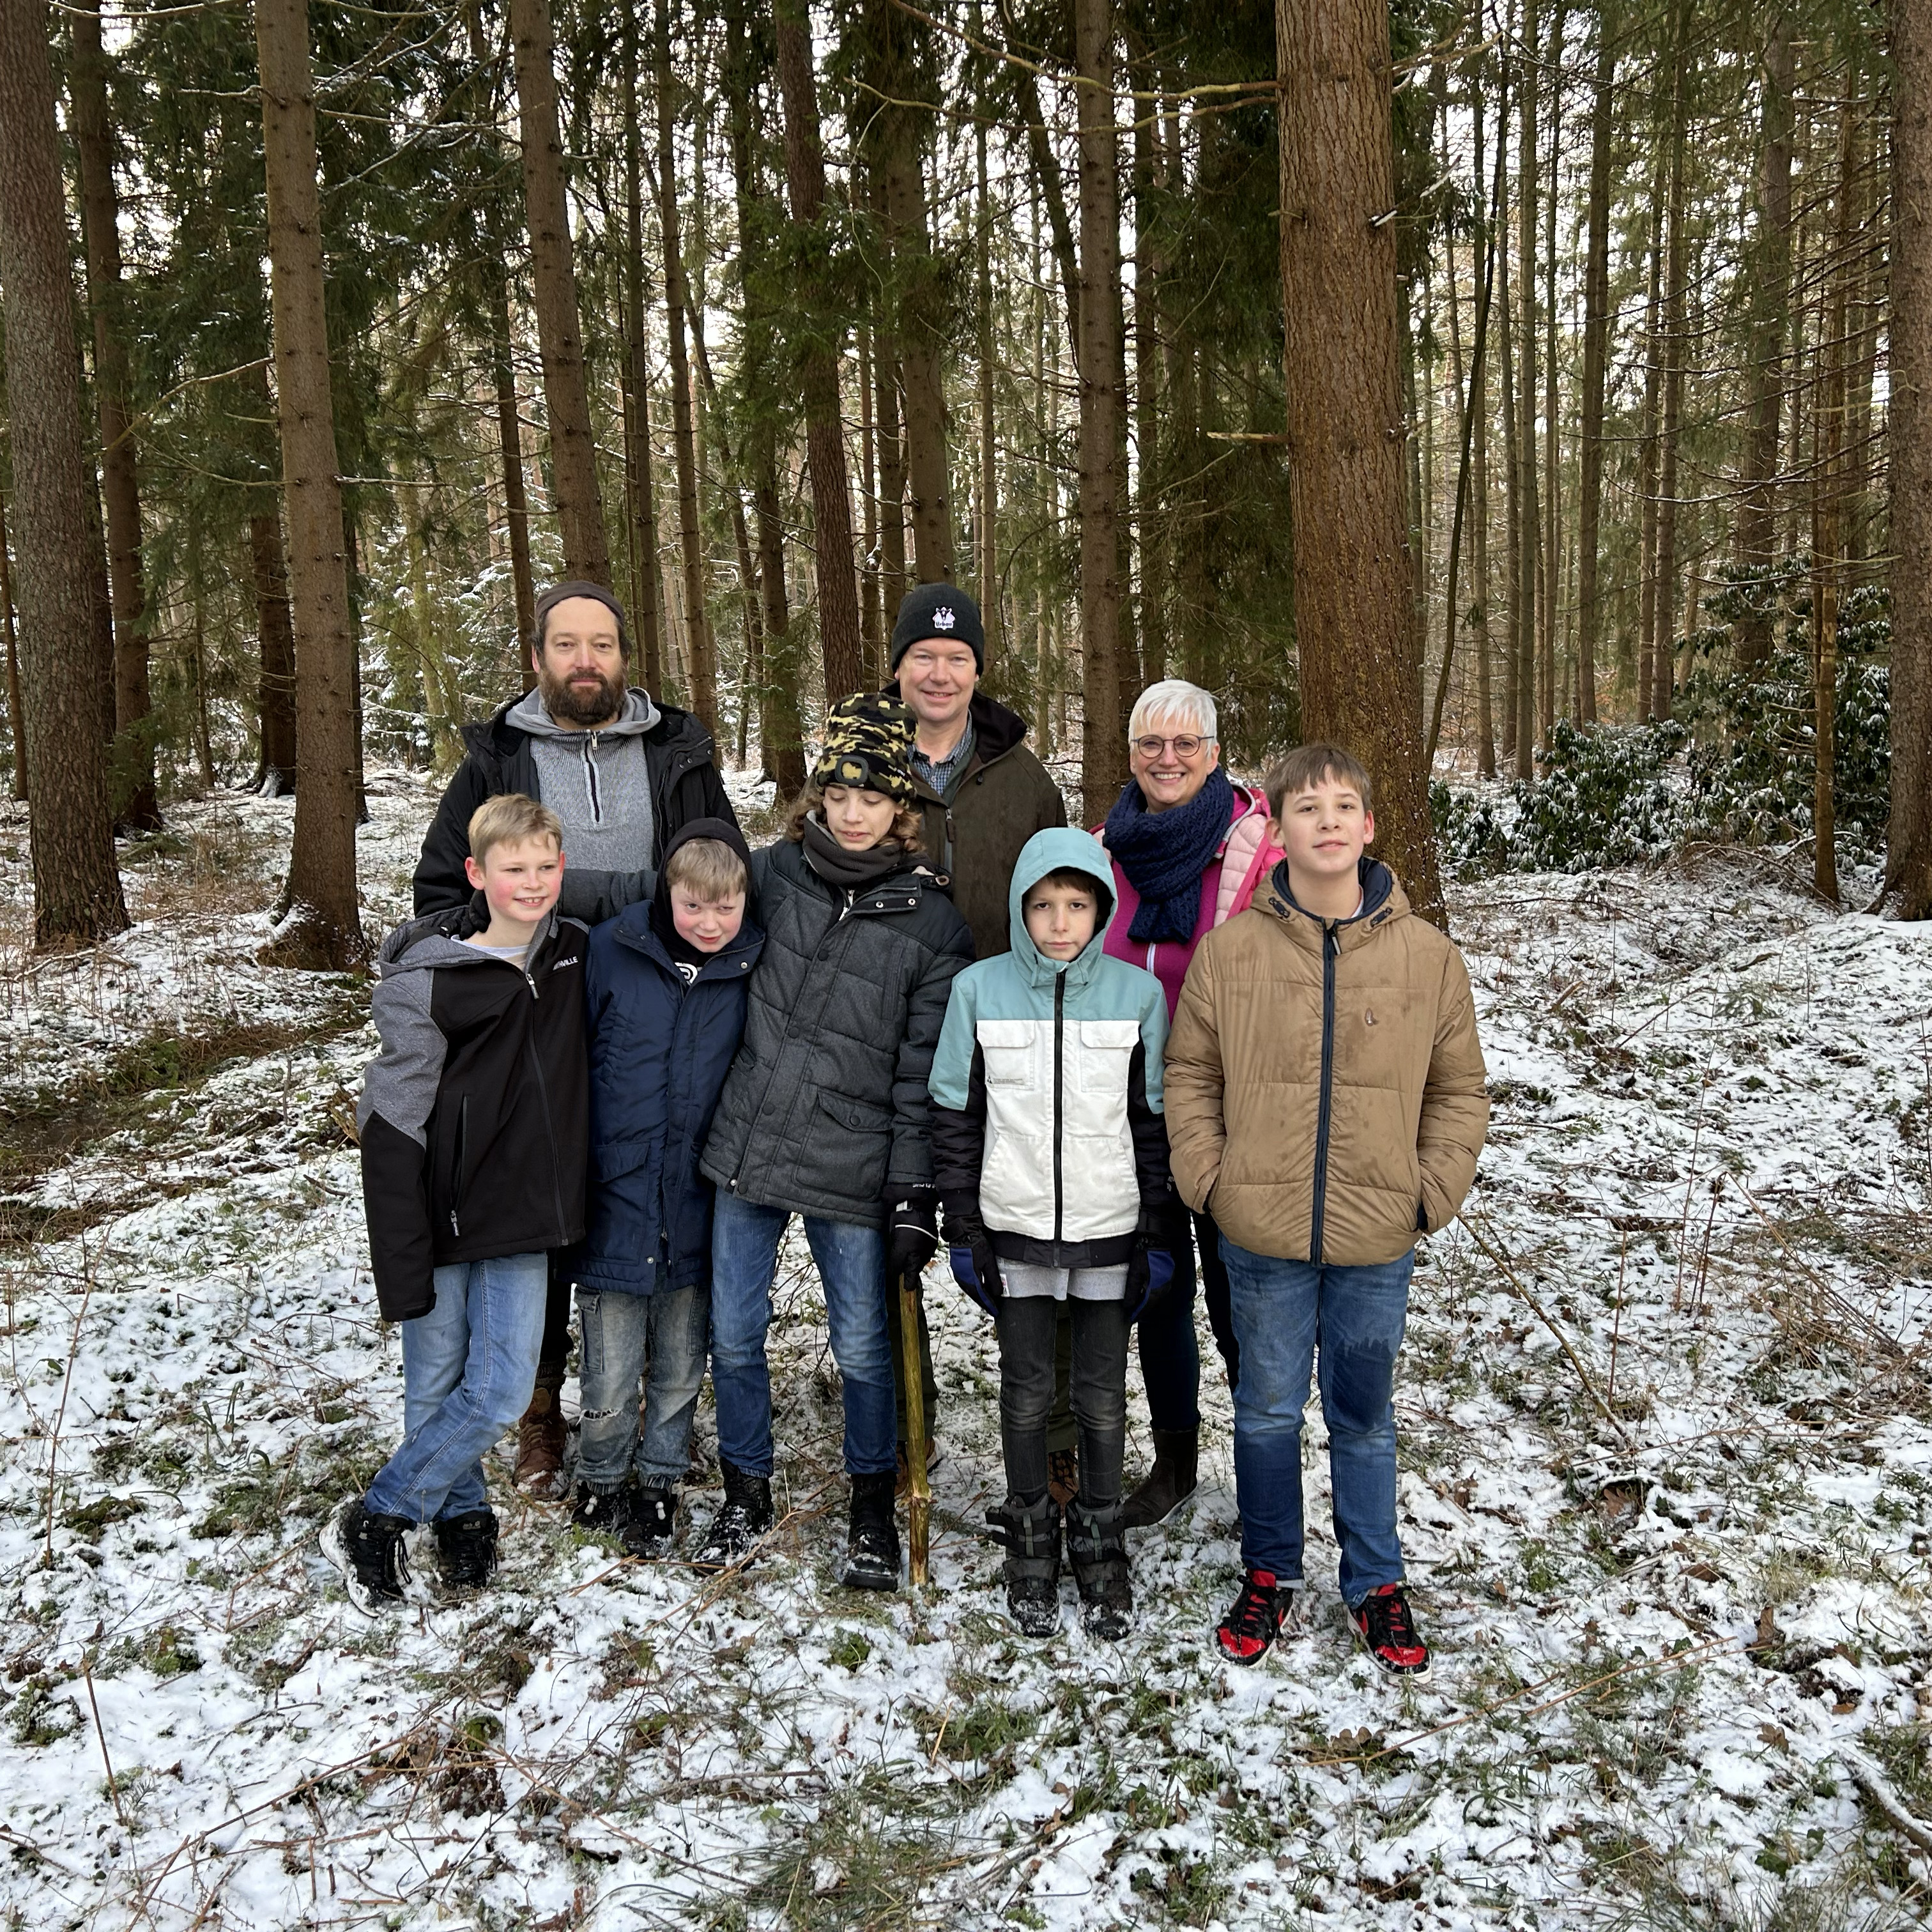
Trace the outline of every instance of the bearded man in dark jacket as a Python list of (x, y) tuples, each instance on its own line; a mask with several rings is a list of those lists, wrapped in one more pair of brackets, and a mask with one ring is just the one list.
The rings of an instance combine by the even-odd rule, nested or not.
[[(535, 688), (463, 730), (467, 754), (451, 780), (425, 838), (412, 882), (417, 915), (468, 904), (472, 895), (464, 869), (470, 815), (489, 796), (514, 792), (538, 799), (562, 820), (568, 860), (559, 914), (595, 926), (654, 892), (657, 868), (667, 842), (686, 824), (706, 817), (736, 821), (715, 763), (714, 740), (696, 716), (627, 683), (631, 646), (621, 604), (608, 590), (587, 581), (568, 581), (548, 590), (536, 605)], [(569, 1287), (553, 1274), (534, 1395), (520, 1426), (515, 1480), (528, 1493), (549, 1498), (563, 1494), (566, 1430), (560, 1401), (568, 1348)]]
[[(950, 884), (952, 900), (970, 929), (977, 959), (1008, 952), (1010, 881), (1021, 850), (1036, 831), (1066, 825), (1066, 802), (1052, 777), (1027, 744), (1026, 720), (976, 688), (985, 668), (983, 625), (976, 603), (955, 585), (920, 585), (903, 599), (895, 622), (890, 662), (898, 694), (915, 714), (916, 734), (910, 763), (926, 855)], [(888, 1294), (902, 1465), (906, 1432), (898, 1295)], [(918, 1321), (926, 1416), (931, 1427), (937, 1400), (923, 1304)]]

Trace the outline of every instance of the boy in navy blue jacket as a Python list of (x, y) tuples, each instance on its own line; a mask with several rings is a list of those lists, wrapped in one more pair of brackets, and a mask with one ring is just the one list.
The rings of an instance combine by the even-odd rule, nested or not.
[[(590, 1031), (591, 1192), (587, 1236), (571, 1262), (583, 1338), (577, 1523), (620, 1536), (628, 1554), (652, 1558), (668, 1555), (675, 1533), (676, 1482), (688, 1466), (692, 1418), (705, 1367), (709, 1336), (713, 1187), (698, 1167), (718, 1098), (744, 1030), (748, 983), (764, 935), (746, 917), (749, 852), (734, 824), (702, 818), (684, 825), (667, 847), (654, 900), (635, 904), (592, 933), (586, 967), (586, 1017)], [(639, 1378), (646, 1378), (640, 1428)]]

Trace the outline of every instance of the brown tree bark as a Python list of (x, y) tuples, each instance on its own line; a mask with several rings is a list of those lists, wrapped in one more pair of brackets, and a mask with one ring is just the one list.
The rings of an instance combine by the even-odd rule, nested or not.
[(8, 718), (12, 750), (11, 795), (16, 802), (26, 802), (28, 798), (24, 705), (20, 672), (10, 562), (8, 554), (4, 504), (0, 501), (0, 627), (4, 635)]
[[(1766, 19), (1762, 70), (1762, 108), (1756, 233), (1748, 284), (1751, 304), (1750, 414), (1736, 531), (1738, 562), (1748, 568), (1768, 568), (1776, 560), (1776, 501), (1790, 280), (1794, 59), (1789, 15), (1778, 5)], [(1754, 613), (1739, 622), (1736, 655), (1738, 670), (1754, 672), (1768, 655), (1772, 641), (1771, 621)]]
[(1519, 109), (1517, 295), (1521, 308), (1516, 370), (1518, 416), (1516, 435), (1520, 528), (1513, 608), (1516, 763), (1519, 778), (1533, 778), (1538, 719), (1535, 700), (1538, 586), (1542, 574), (1542, 530), (1538, 506), (1536, 389), (1538, 340), (1536, 294), (1538, 209), (1539, 194), (1535, 55), (1538, 45), (1538, 0), (1525, 0)]
[(1687, 66), (1689, 58), (1690, 0), (1680, 0), (1672, 41), (1672, 118), (1669, 145), (1668, 238), (1664, 316), (1664, 383), (1659, 430), (1656, 634), (1652, 655), (1653, 686), (1648, 715), (1661, 720), (1671, 716), (1676, 663), (1678, 516), (1678, 469), (1688, 346), (1685, 324), (1686, 219)]
[(1388, 14), (1375, 0), (1277, 0), (1276, 20), (1280, 92), (1281, 236), (1290, 482), (1304, 735), (1338, 740), (1363, 760), (1374, 779), (1378, 848), (1400, 874), (1418, 911), (1439, 922), (1444, 920), (1413, 676), (1403, 490), (1394, 224), (1382, 218), (1394, 202)]
[(1557, 709), (1556, 638), (1559, 574), (1563, 561), (1558, 512), (1562, 444), (1558, 382), (1557, 218), (1564, 72), (1562, 58), (1568, 0), (1558, 0), (1551, 22), (1545, 61), (1551, 92), (1549, 141), (1549, 177), (1545, 201), (1544, 383), (1544, 464), (1542, 484), (1543, 527), (1540, 558), (1543, 574), (1539, 602), (1538, 661), (1539, 742), (1550, 742)]
[(256, 608), (259, 659), (258, 700), (260, 764), (255, 788), (268, 797), (288, 796), (296, 790), (298, 774), (296, 656), (284, 543), (278, 510), (272, 505), (250, 515), (250, 549), (252, 581)]
[(860, 408), (862, 533), (861, 631), (868, 679), (884, 685), (888, 676), (880, 574), (878, 464), (874, 370), (870, 331), (862, 326), (859, 332), (857, 380)]
[(1579, 720), (1587, 727), (1598, 722), (1595, 659), (1600, 628), (1599, 574), (1605, 405), (1610, 330), (1609, 239), (1611, 160), (1616, 58), (1616, 20), (1610, 5), (1598, 7), (1598, 44), (1592, 117), (1591, 164), (1588, 194), (1578, 544), (1577, 680)]
[(639, 646), (641, 673), (646, 689), (655, 694), (662, 689), (664, 668), (657, 518), (650, 422), (649, 352), (645, 320), (649, 292), (643, 242), (643, 181), (640, 114), (638, 89), (638, 26), (636, 4), (626, 4), (622, 16), (625, 115), (626, 244), (625, 278), (629, 313), (625, 352), (632, 407), (626, 455), (633, 566), (628, 615)]
[(1133, 317), (1136, 502), (1140, 578), (1139, 680), (1142, 688), (1165, 676), (1168, 642), (1167, 544), (1161, 516), (1162, 367), (1160, 309), (1166, 266), (1155, 234), (1156, 193), (1166, 186), (1160, 117), (1136, 104), (1133, 130), (1134, 242), (1136, 280)]
[(1648, 230), (1648, 278), (1645, 325), (1646, 372), (1640, 433), (1640, 636), (1634, 717), (1640, 722), (1651, 717), (1654, 692), (1654, 660), (1658, 647), (1660, 621), (1668, 629), (1667, 600), (1660, 597), (1657, 570), (1659, 428), (1664, 377), (1663, 299), (1666, 196), (1669, 172), (1667, 152), (1659, 152), (1653, 166)]
[(256, 0), (256, 25), (262, 112), (278, 410), (282, 446), (296, 675), (297, 734), (300, 770), (285, 914), (264, 957), (279, 964), (329, 970), (358, 965), (368, 957), (357, 895), (356, 833), (358, 806), (356, 638), (349, 608), (344, 520), (331, 398), (313, 94), (305, 0)]
[(946, 450), (943, 368), (947, 329), (938, 265), (932, 258), (922, 164), (931, 116), (916, 106), (932, 92), (920, 26), (889, 0), (868, 0), (866, 33), (880, 99), (867, 144), (874, 148), (896, 291), (895, 333), (903, 390), (908, 502), (917, 579), (922, 583), (951, 581), (954, 573), (952, 514)]
[[(1478, 767), (1480, 777), (1493, 779), (1497, 772), (1490, 624), (1492, 594), (1489, 554), (1490, 514), (1490, 392), (1486, 370), (1478, 369), (1472, 372), (1469, 406), (1474, 419), (1472, 560), (1475, 587), (1478, 717)], [(1506, 164), (1508, 100), (1506, 86), (1498, 90), (1497, 154), (1487, 248), (1489, 260), (1507, 275), (1507, 256), (1501, 222)], [(1472, 87), (1471, 113), (1477, 182), (1480, 184), (1484, 175), (1484, 106), (1478, 88)], [(1507, 327), (1502, 332), (1506, 346)], [(1504, 304), (1507, 314), (1506, 280)]]
[(514, 49), (526, 210), (531, 248), (532, 281), (550, 436), (554, 502), (568, 575), (610, 587), (610, 571), (591, 421), (559, 124), (553, 35), (548, 0), (508, 0), (509, 22)]
[(105, 59), (99, 14), (82, 10), (70, 14), (72, 128), (78, 165), (92, 342), (112, 624), (116, 742), (110, 784), (118, 828), (134, 832), (158, 830), (162, 822), (156, 791), (149, 687), (149, 644), (136, 449), (130, 406), (128, 365), (124, 333), (122, 271)]
[(1004, 628), (998, 542), (999, 495), (995, 394), (994, 330), (990, 236), (992, 215), (989, 196), (986, 125), (980, 121), (974, 129), (976, 184), (975, 260), (979, 452), (979, 492), (977, 580), (985, 639), (985, 663), (989, 674), (996, 669), (1004, 646)]
[(1892, 620), (1890, 698), (1892, 808), (1887, 833), (1886, 900), (1900, 918), (1917, 921), (1932, 913), (1932, 0), (1892, 0), (1892, 221), (1888, 456), (1890, 475)]
[(683, 570), (690, 706), (708, 730), (716, 734), (716, 657), (706, 607), (703, 541), (698, 486), (696, 438), (686, 333), (691, 302), (682, 251), (674, 140), (675, 113), (668, 0), (656, 0), (655, 55), (658, 144), (657, 189), (664, 265), (680, 529)]
[(0, 0), (0, 292), (4, 292), (4, 349), (18, 548), (25, 722), (36, 944), (49, 946), (89, 943), (122, 930), (128, 924), (116, 867), (93, 666), (96, 610), (90, 562), (80, 388), (74, 340), (74, 298), (46, 8), (40, 0)]
[(1108, 0), (1074, 0), (1074, 16), (1079, 117), (1081, 356), (1078, 450), (1083, 721), (1082, 806), (1084, 823), (1103, 820), (1125, 782), (1125, 751), (1119, 644), (1121, 602), (1118, 529), (1124, 482), (1118, 447), (1122, 398), (1118, 388), (1118, 312), (1112, 293), (1119, 278), (1119, 168), (1113, 100), (1114, 65)]
[[(1504, 518), (1504, 580), (1508, 586), (1508, 622), (1500, 640), (1502, 671), (1500, 756), (1504, 765), (1515, 765), (1518, 751), (1516, 702), (1520, 586), (1523, 540), (1524, 510), (1521, 499), (1521, 466), (1519, 460), (1520, 420), (1516, 406), (1516, 321), (1513, 302), (1514, 274), (1507, 238), (1499, 238), (1498, 290), (1502, 325), (1499, 329), (1500, 402), (1505, 492)], [(1499, 116), (1497, 139), (1506, 168), (1509, 136), (1507, 111)]]
[(828, 703), (858, 689), (864, 680), (858, 598), (852, 567), (854, 546), (849, 479), (844, 453), (839, 363), (842, 329), (836, 322), (836, 300), (828, 282), (828, 243), (821, 226), (826, 188), (808, 12), (804, 0), (777, 0), (775, 17), (778, 68), (783, 101), (788, 186), (798, 259), (797, 298), (805, 314), (798, 370), (806, 424), (807, 463), (814, 511), (815, 572), (825, 689)]
[(884, 631), (888, 652), (898, 610), (908, 586), (904, 514), (905, 469), (896, 334), (883, 317), (874, 340), (874, 376), (878, 447), (880, 577)]

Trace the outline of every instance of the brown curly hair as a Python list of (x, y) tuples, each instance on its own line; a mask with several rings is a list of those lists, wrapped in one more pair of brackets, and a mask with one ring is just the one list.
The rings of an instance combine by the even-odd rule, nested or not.
[[(822, 805), (824, 788), (809, 779), (788, 809), (782, 828), (784, 836), (796, 843), (802, 841), (805, 820)], [(897, 810), (887, 836), (897, 840), (908, 856), (923, 852), (921, 814), (915, 809), (904, 806)]]

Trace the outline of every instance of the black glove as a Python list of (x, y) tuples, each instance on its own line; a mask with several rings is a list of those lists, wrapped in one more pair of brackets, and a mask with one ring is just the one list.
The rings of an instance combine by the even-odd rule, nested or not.
[(888, 1243), (887, 1270), (889, 1280), (908, 1280), (916, 1291), (922, 1270), (937, 1252), (938, 1244), (936, 1207), (930, 1197), (905, 1201), (890, 1208), (887, 1218)]
[(956, 1212), (949, 1207), (945, 1222), (945, 1237), (951, 1269), (956, 1281), (988, 1316), (996, 1316), (1004, 1288), (997, 1258), (988, 1234), (976, 1215)]
[(1177, 1273), (1176, 1256), (1190, 1240), (1191, 1232), (1184, 1215), (1178, 1212), (1152, 1213), (1144, 1211), (1127, 1265), (1124, 1300), (1130, 1322), (1138, 1322), (1170, 1287)]

